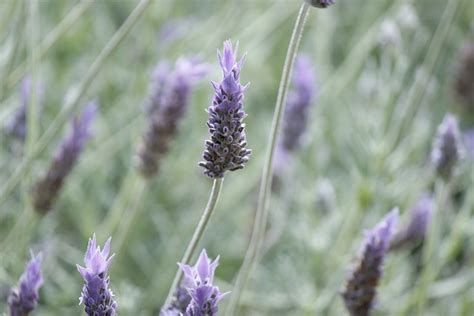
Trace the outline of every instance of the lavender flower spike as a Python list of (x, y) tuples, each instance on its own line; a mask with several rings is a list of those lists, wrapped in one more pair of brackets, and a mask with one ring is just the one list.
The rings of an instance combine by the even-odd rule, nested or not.
[(314, 7), (319, 8), (326, 8), (331, 5), (335, 3), (335, 0), (306, 0), (307, 3)]
[(345, 305), (351, 316), (370, 316), (376, 294), (376, 287), (382, 275), (383, 264), (384, 258), (389, 246), (392, 235), (398, 219), (398, 209), (393, 209), (382, 221), (371, 230), (365, 232), (365, 239), (355, 268), (353, 269), (347, 282), (341, 293)]
[(456, 163), (462, 158), (463, 150), (462, 141), (457, 119), (451, 114), (447, 114), (438, 128), (436, 137), (433, 144), (433, 148), (431, 154), (431, 160), (439, 176), (443, 178), (445, 181), (449, 180), (455, 171)]
[(240, 73), (244, 58), (239, 61), (236, 60), (236, 56), (237, 46), (234, 52), (231, 41), (224, 41), (224, 48), (222, 53), (218, 53), (220, 64), (223, 71), (223, 79), (220, 84), (212, 82), (215, 91), (215, 95), (212, 104), (208, 109), (209, 119), (207, 123), (211, 137), (205, 144), (206, 148), (203, 154), (204, 161), (198, 164), (205, 169), (204, 173), (211, 178), (222, 178), (227, 171), (234, 171), (243, 168), (247, 162), (252, 151), (246, 148), (246, 136), (245, 136), (243, 120), (246, 116), (243, 107), (244, 92), (249, 84), (243, 87), (240, 83)]
[(193, 86), (207, 73), (207, 65), (198, 62), (196, 58), (190, 59), (181, 58), (176, 61), (174, 71), (167, 62), (162, 62), (158, 64), (152, 76), (152, 81), (150, 87), (150, 99), (147, 106), (149, 118), (149, 126), (143, 138), (143, 141), (139, 149), (138, 158), (139, 156), (138, 168), (142, 175), (149, 178), (155, 175), (158, 171), (160, 162), (169, 150), (170, 142), (177, 133), (179, 124), (183, 117), (190, 102), (190, 98)]
[(20, 278), (18, 288), (12, 289), (8, 298), (8, 303), (10, 311), (10, 316), (26, 316), (36, 308), (39, 298), (39, 289), (43, 282), (41, 271), (41, 262), (42, 258), (40, 254), (36, 256), (32, 255), (32, 259), (28, 263), (24, 272)]
[(274, 175), (272, 189), (277, 190), (281, 182), (284, 171), (286, 170), (291, 161), (291, 153), (300, 148), (302, 143), (302, 138), (307, 128), (310, 107), (314, 102), (316, 94), (316, 79), (313, 65), (309, 57), (301, 55), (296, 58), (292, 82), (292, 89), (289, 93), (282, 124), (282, 128), (275, 154), (275, 158), (273, 166)]
[(86, 314), (90, 316), (112, 316), (116, 315), (117, 303), (115, 302), (113, 293), (109, 288), (109, 281), (108, 270), (115, 254), (112, 254), (109, 258), (111, 238), (107, 240), (102, 250), (96, 243), (96, 237), (94, 233), (93, 238), (89, 239), (87, 250), (84, 258), (85, 268), (77, 264), (77, 269), (85, 281), (80, 298), (80, 304), (84, 304)]
[(459, 51), (457, 63), (454, 73), (453, 88), (454, 95), (458, 100), (462, 110), (467, 114), (474, 114), (474, 32)]
[(64, 181), (73, 168), (81, 153), (86, 141), (89, 137), (89, 131), (91, 123), (95, 115), (97, 108), (95, 103), (91, 102), (85, 109), (81, 116), (73, 119), (72, 124), (71, 132), (62, 142), (46, 174), (36, 183), (33, 189), (33, 203), (35, 210), (42, 214), (47, 213), (52, 207), (63, 185)]
[(285, 110), (280, 146), (285, 150), (290, 152), (298, 149), (301, 145), (301, 140), (308, 123), (308, 114), (309, 108), (313, 103), (316, 92), (314, 68), (310, 59), (306, 56), (298, 56), (295, 62), (293, 81), (293, 90), (289, 92), (288, 101)]
[[(20, 97), (20, 106), (14, 114), (12, 118), (5, 127), (6, 132), (21, 141), (24, 141), (26, 136), (27, 130), (27, 121), (26, 123), (27, 115), (27, 110), (30, 100), (32, 92), (32, 81), (30, 75), (24, 77), (21, 84)], [(36, 89), (38, 102), (40, 109), (42, 105), (43, 93), (43, 88), (39, 84)]]
[(427, 231), (427, 228), (434, 210), (434, 202), (432, 196), (425, 194), (410, 210), (410, 217), (407, 225), (395, 234), (391, 242), (390, 246), (390, 250), (400, 249), (408, 245), (420, 242), (424, 239)]
[(463, 133), (464, 145), (467, 153), (470, 155), (471, 159), (474, 158), (474, 128), (471, 128)]
[(212, 262), (204, 249), (200, 255), (198, 261), (194, 267), (182, 264), (178, 264), (184, 273), (184, 277), (182, 286), (187, 289), (188, 293), (191, 297), (191, 301), (188, 306), (185, 313), (186, 316), (216, 316), (218, 312), (218, 302), (228, 293), (221, 293), (218, 287), (213, 285), (214, 272), (218, 265), (219, 257), (218, 257)]

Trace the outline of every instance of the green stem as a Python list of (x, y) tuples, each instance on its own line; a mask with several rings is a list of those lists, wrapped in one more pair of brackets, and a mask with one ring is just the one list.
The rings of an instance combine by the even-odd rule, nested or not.
[(29, 43), (30, 45), (29, 63), (31, 71), (31, 88), (29, 101), (27, 105), (27, 139), (25, 143), (25, 151), (27, 155), (32, 152), (38, 135), (38, 88), (38, 64), (39, 62), (36, 45), (38, 37), (39, 26), (38, 19), (38, 4), (37, 0), (29, 0), (29, 7), (30, 23), (29, 27), (30, 39)]
[(128, 235), (130, 231), (130, 228), (134, 222), (137, 216), (141, 209), (141, 203), (147, 182), (143, 179), (138, 179), (138, 184), (136, 181), (132, 189), (133, 195), (133, 200), (123, 214), (122, 219), (117, 229), (117, 237), (115, 238), (115, 242), (116, 252), (119, 253), (124, 245)]
[(260, 255), (261, 250), (264, 238), (268, 215), (268, 200), (271, 193), (270, 191), (272, 176), (273, 158), (275, 150), (277, 138), (280, 127), (281, 120), (293, 67), (309, 10), (309, 6), (305, 1), (301, 6), (295, 24), (288, 48), (279, 88), (272, 124), (264, 167), (262, 175), (262, 181), (260, 187), (257, 208), (253, 229), (249, 246), (245, 255), (244, 261), (238, 274), (226, 314), (232, 315), (239, 302), (241, 294), (245, 286), (249, 276)]
[(134, 10), (105, 46), (98, 56), (89, 68), (72, 95), (66, 102), (57, 116), (46, 131), (38, 141), (30, 153), (24, 159), (17, 168), (12, 175), (0, 189), (0, 202), (1, 204), (12, 191), (21, 179), (29, 170), (36, 156), (41, 153), (48, 144), (56, 135), (61, 129), (63, 125), (70, 117), (81, 105), (81, 101), (89, 87), (103, 66), (110, 56), (116, 49), (139, 19), (151, 2), (150, 0), (141, 0)]
[[(185, 264), (189, 264), (191, 259), (200, 240), (206, 228), (210, 218), (214, 210), (218, 200), (221, 188), (222, 188), (223, 178), (214, 179), (213, 185), (209, 199), (206, 207), (201, 217), (192, 237), (180, 262), (180, 263)], [(167, 297), (164, 306), (168, 306), (172, 301), (175, 292), (182, 277), (183, 273), (178, 267), (178, 269), (171, 286)]]
[(124, 179), (121, 183), (119, 190), (111, 207), (107, 214), (106, 218), (102, 222), (97, 230), (103, 238), (107, 238), (113, 234), (123, 218), (124, 214), (124, 211), (135, 193), (135, 189), (139, 184), (140, 179), (139, 179), (135, 169), (132, 166), (128, 171)]
[(448, 207), (451, 190), (451, 183), (440, 183), (438, 182), (436, 186), (437, 206), (431, 220), (429, 227), (425, 246), (423, 247), (422, 260), (422, 265), (423, 269), (421, 273), (419, 287), (417, 293), (418, 311), (418, 315), (424, 315), (424, 311), (426, 304), (427, 290), (431, 282), (434, 280), (439, 260), (439, 247), (442, 235), (442, 228)]

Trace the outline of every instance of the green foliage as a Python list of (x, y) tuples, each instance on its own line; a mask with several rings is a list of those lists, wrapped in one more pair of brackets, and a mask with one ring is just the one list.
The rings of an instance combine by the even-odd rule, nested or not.
[[(0, 205), (0, 288), (3, 294), (17, 281), (31, 250), (43, 251), (45, 283), (36, 315), (80, 315), (78, 303), (82, 281), (74, 265), (82, 262), (88, 238), (96, 231), (100, 244), (112, 234), (112, 251), (117, 253), (109, 273), (121, 315), (155, 315), (164, 300), (181, 257), (208, 198), (211, 182), (197, 165), (207, 136), (205, 108), (211, 103), (212, 89), (208, 82), (221, 76), (215, 52), (227, 38), (240, 42), (240, 51), (248, 53), (241, 82), (251, 82), (245, 100), (248, 147), (254, 151), (246, 168), (226, 176), (219, 203), (200, 247), (205, 247), (211, 257), (222, 255), (216, 281), (223, 292), (228, 291), (243, 259), (251, 232), (263, 160), (284, 57), (300, 1), (221, 1), (213, 0), (171, 1), (154, 0), (126, 38), (110, 56), (82, 98), (81, 108), (89, 98), (97, 100), (101, 108), (93, 125), (94, 135), (65, 185), (55, 209), (42, 219), (32, 212), (28, 189), (46, 168), (60, 138), (58, 134), (34, 160), (28, 173)], [(345, 311), (338, 293), (362, 238), (363, 230), (376, 224), (391, 207), (400, 206), (403, 222), (409, 206), (427, 191), (434, 191), (434, 182), (428, 156), (436, 126), (454, 102), (449, 91), (457, 50), (469, 34), (473, 6), (469, 0), (377, 1), (369, 2), (339, 0), (327, 10), (311, 10), (300, 50), (314, 59), (320, 89), (318, 102), (312, 113), (305, 146), (296, 155), (280, 193), (272, 195), (266, 252), (244, 293), (241, 315), (341, 315)], [(441, 241), (435, 247), (437, 272), (427, 289), (425, 315), (468, 315), (474, 308), (474, 171), (472, 158), (465, 157), (443, 213)], [(151, 71), (158, 61), (199, 53), (213, 69), (204, 82), (197, 87), (184, 121), (157, 178), (145, 184), (134, 168), (135, 153), (147, 119), (143, 112)], [(35, 64), (37, 76), (45, 86), (44, 108), (38, 122), (40, 135), (44, 133), (100, 51), (132, 11), (137, 1), (95, 1), (56, 41)], [(19, 104), (19, 80), (12, 81), (12, 74), (25, 60), (30, 68), (31, 42), (29, 1), (0, 1), (0, 123), (6, 123)], [(420, 251), (406, 250), (389, 255), (379, 294), (376, 315), (416, 315)], [(80, 1), (38, 1), (39, 44)], [(9, 179), (25, 155), (3, 133), (0, 151), (0, 188)], [(327, 178), (335, 189), (335, 207), (326, 213), (318, 207), (316, 184)], [(407, 7), (415, 11), (415, 24), (407, 20)], [(461, 126), (474, 127), (474, 122), (465, 119)], [(397, 32), (387, 33), (387, 24)], [(2, 298), (0, 311), (7, 309)]]

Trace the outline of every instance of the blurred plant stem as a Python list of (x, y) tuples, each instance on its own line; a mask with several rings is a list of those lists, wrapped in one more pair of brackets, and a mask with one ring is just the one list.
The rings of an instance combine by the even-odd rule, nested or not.
[[(223, 178), (215, 178), (213, 184), (207, 205), (201, 217), (190, 241), (181, 260), (179, 262), (182, 264), (189, 264), (198, 244), (201, 239), (218, 201), (219, 196), (222, 186), (223, 182)], [(182, 270), (178, 268), (176, 273), (164, 304), (165, 307), (169, 305), (172, 301), (175, 292), (181, 280), (183, 274)]]
[[(35, 41), (36, 58), (41, 59), (54, 44), (75, 24), (95, 1), (93, 0), (83, 0), (76, 5), (76, 6), (72, 8), (63, 20), (51, 31), (50, 31), (37, 47)], [(24, 61), (9, 74), (6, 81), (6, 89), (8, 90), (12, 89), (15, 85), (29, 70), (29, 66), (27, 61)]]
[(430, 285), (430, 283), (434, 281), (439, 270), (440, 256), (440, 244), (443, 233), (443, 227), (449, 211), (449, 206), (452, 189), (452, 181), (446, 183), (439, 179), (435, 184), (435, 192), (437, 201), (436, 205), (437, 205), (436, 209), (432, 216), (422, 253), (422, 269), (416, 296), (417, 298), (417, 303), (418, 315), (424, 315), (427, 297), (427, 290)]
[[(31, 83), (27, 107), (25, 110), (26, 112), (26, 140), (24, 144), (24, 151), (26, 155), (30, 155), (33, 150), (39, 134), (39, 104), (38, 100), (39, 66), (39, 62), (36, 45), (39, 37), (39, 4), (37, 0), (29, 0), (27, 5), (29, 20), (28, 26), (29, 42), (29, 59), (28, 59), (31, 77)], [(32, 207), (29, 194), (31, 183), (31, 175), (26, 175), (22, 180), (22, 192), (25, 209), (31, 209)]]
[[(119, 190), (109, 211), (103, 222), (102, 222), (97, 230), (97, 232), (102, 239), (105, 239), (112, 235), (113, 235), (123, 216), (123, 211), (128, 205), (130, 200), (133, 196), (134, 190), (137, 186), (139, 181), (141, 180), (135, 169), (131, 167), (128, 171), (121, 183)], [(93, 232), (87, 232), (87, 235), (89, 235)]]
[(29, 65), (31, 73), (31, 87), (29, 92), (28, 90), (29, 95), (27, 107), (27, 135), (25, 145), (25, 152), (27, 155), (31, 153), (38, 136), (38, 82), (39, 72), (38, 74), (39, 62), (36, 44), (38, 39), (39, 32), (38, 9), (38, 0), (29, 0), (29, 33), (30, 37), (29, 44)]
[(252, 271), (259, 258), (264, 239), (268, 215), (268, 201), (271, 193), (272, 167), (277, 138), (279, 131), (284, 107), (286, 103), (286, 98), (293, 67), (309, 10), (310, 6), (304, 1), (299, 11), (294, 27), (288, 48), (279, 88), (268, 144), (266, 158), (263, 169), (262, 176), (253, 229), (250, 242), (241, 268), (237, 276), (234, 288), (226, 311), (226, 315), (233, 315), (239, 303), (241, 294)]
[(149, 0), (141, 0), (140, 2), (105, 46), (89, 68), (83, 78), (72, 92), (70, 97), (66, 101), (60, 112), (50, 124), (45, 133), (40, 137), (31, 151), (23, 160), (10, 177), (4, 184), (0, 190), (0, 203), (4, 202), (6, 198), (12, 191), (25, 174), (30, 170), (32, 163), (39, 154), (46, 148), (49, 143), (57, 134), (61, 129), (66, 121), (81, 107), (81, 102), (87, 91), (101, 69), (110, 56), (117, 48), (148, 7), (152, 2)]
[(134, 192), (128, 195), (133, 197), (133, 199), (124, 213), (121, 217), (121, 220), (119, 224), (117, 229), (117, 233), (115, 239), (115, 243), (116, 253), (120, 253), (123, 246), (124, 245), (131, 227), (135, 220), (138, 214), (141, 209), (141, 203), (144, 192), (146, 187), (146, 183), (145, 179), (140, 178), (135, 180), (133, 184), (131, 191)]
[[(7, 74), (11, 72), (13, 68), (15, 60), (18, 54), (23, 38), (24, 28), (25, 26), (23, 22), (25, 18), (24, 13), (23, 7), (22, 3), (19, 4), (15, 1), (12, 7), (11, 12), (7, 12), (7, 16), (11, 18), (4, 20), (8, 21), (13, 20), (10, 32), (13, 36), (14, 45), (8, 55), (8, 60), (6, 65), (2, 71), (3, 73)], [(6, 78), (0, 78), (0, 102), (4, 98), (7, 87), (7, 82)], [(4, 27), (3, 24), (0, 28), (2, 31)], [(2, 23), (4, 22), (2, 19)]]

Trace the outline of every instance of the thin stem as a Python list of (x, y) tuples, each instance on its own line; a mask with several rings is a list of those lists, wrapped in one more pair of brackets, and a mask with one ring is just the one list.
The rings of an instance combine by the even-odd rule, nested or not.
[[(6, 64), (5, 69), (2, 69), (3, 73), (7, 74), (11, 72), (14, 66), (14, 63), (21, 45), (24, 32), (24, 21), (25, 19), (23, 14), (22, 4), (16, 5), (19, 2), (14, 2), (15, 4), (13, 10), (6, 16), (11, 16), (12, 21), (13, 19), (12, 25), (9, 29), (13, 39), (13, 48), (9, 51), (8, 56), (6, 60)], [(7, 83), (7, 78), (0, 78), (0, 102), (4, 99)]]
[(133, 193), (133, 200), (125, 211), (122, 217), (122, 220), (119, 224), (117, 231), (117, 237), (115, 240), (116, 252), (119, 254), (125, 242), (130, 231), (130, 228), (134, 222), (137, 217), (137, 215), (140, 211), (142, 209), (141, 206), (142, 199), (145, 189), (147, 182), (143, 179), (139, 178), (134, 184), (132, 189)]
[(39, 26), (38, 19), (38, 4), (37, 0), (30, 0), (29, 3), (30, 26), (29, 24), (30, 42), (29, 40), (30, 48), (29, 61), (31, 72), (31, 79), (30, 96), (26, 111), (27, 111), (27, 139), (25, 143), (26, 152), (27, 154), (31, 153), (38, 136), (38, 85), (38, 64), (39, 62), (36, 45), (38, 37)]
[(442, 234), (442, 227), (448, 207), (451, 193), (451, 182), (445, 183), (440, 183), (438, 182), (436, 186), (437, 206), (431, 220), (429, 227), (425, 246), (423, 247), (422, 260), (423, 271), (421, 272), (419, 288), (417, 293), (418, 311), (418, 315), (423, 315), (425, 307), (427, 290), (430, 284), (436, 276), (437, 267), (439, 259), (439, 247)]
[(72, 95), (66, 102), (57, 116), (46, 131), (38, 141), (30, 154), (28, 154), (0, 190), (0, 203), (2, 203), (20, 181), (24, 174), (28, 172), (35, 157), (43, 151), (51, 140), (61, 129), (63, 125), (76, 110), (80, 107), (82, 98), (84, 97), (85, 93), (109, 57), (116, 49), (139, 19), (151, 2), (150, 0), (141, 0), (140, 2), (122, 25), (112, 37), (89, 68), (86, 74), (80, 82)]
[[(207, 205), (201, 217), (192, 237), (180, 262), (180, 263), (185, 264), (189, 264), (191, 259), (200, 240), (205, 230), (217, 203), (222, 186), (223, 178), (214, 179), (213, 185)], [(175, 292), (183, 275), (182, 271), (178, 267), (178, 269), (171, 286), (167, 297), (164, 306), (168, 306), (172, 301)]]
[(121, 183), (120, 188), (110, 209), (106, 217), (100, 225), (98, 231), (100, 231), (103, 237), (106, 238), (114, 233), (123, 218), (125, 208), (126, 208), (135, 193), (135, 189), (139, 184), (140, 180), (133, 167), (130, 167), (124, 179)]
[(272, 177), (273, 158), (274, 154), (283, 111), (286, 101), (287, 93), (295, 59), (303, 32), (306, 19), (310, 7), (305, 1), (301, 6), (295, 24), (288, 48), (279, 88), (268, 145), (266, 158), (262, 175), (262, 181), (260, 187), (256, 214), (250, 242), (241, 268), (238, 274), (226, 314), (232, 315), (239, 302), (241, 294), (249, 276), (260, 255), (261, 250), (264, 238), (268, 215), (268, 200), (271, 193), (270, 189)]

